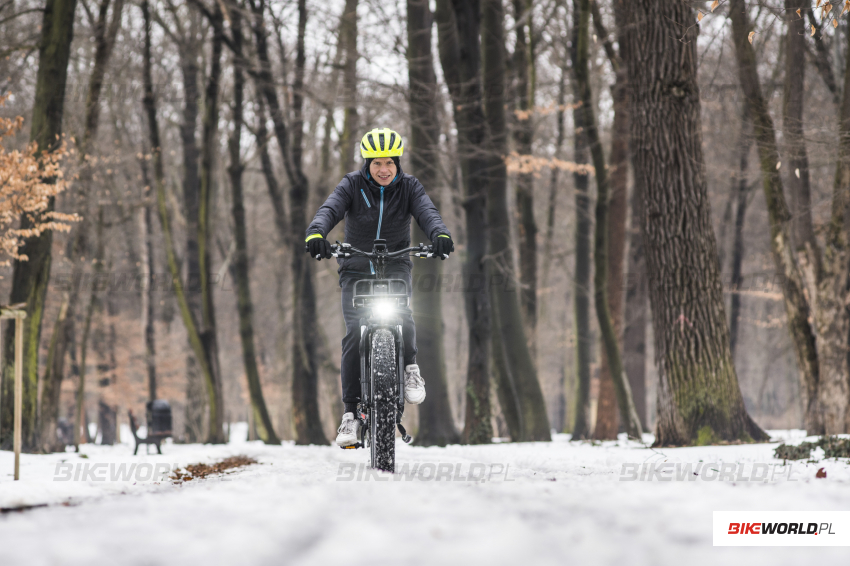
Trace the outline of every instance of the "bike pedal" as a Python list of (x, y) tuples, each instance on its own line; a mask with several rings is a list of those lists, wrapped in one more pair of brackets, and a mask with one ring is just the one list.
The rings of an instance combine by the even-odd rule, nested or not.
[(363, 447), (361, 446), (363, 445), (359, 442), (353, 445), (343, 446), (339, 448), (346, 449), (355, 449)]

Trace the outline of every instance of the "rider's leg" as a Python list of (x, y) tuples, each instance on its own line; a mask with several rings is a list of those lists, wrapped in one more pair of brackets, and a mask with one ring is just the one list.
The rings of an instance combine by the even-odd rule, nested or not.
[(339, 284), (342, 289), (342, 308), (346, 329), (346, 333), (342, 341), (341, 374), (343, 399), (345, 406), (345, 412), (356, 412), (356, 405), (359, 401), (361, 393), (360, 376), (360, 357), (359, 353), (360, 331), (359, 323), (362, 313), (352, 305), (355, 281), (365, 278), (364, 274), (348, 272), (340, 272)]
[[(417, 351), (416, 342), (416, 331), (412, 308), (408, 306), (399, 309), (402, 322), (402, 328), (404, 347), (404, 360), (405, 366), (415, 364)], [(397, 270), (387, 269), (387, 278), (394, 279), (402, 279), (406, 281), (411, 304), (412, 306), (412, 290), (411, 273), (404, 268)]]

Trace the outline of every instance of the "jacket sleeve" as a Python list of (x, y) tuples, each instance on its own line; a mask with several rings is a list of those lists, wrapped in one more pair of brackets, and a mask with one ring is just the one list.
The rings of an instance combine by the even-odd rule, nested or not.
[(422, 230), (428, 237), (433, 242), (438, 235), (443, 234), (451, 236), (451, 234), (443, 222), (439, 212), (436, 207), (426, 193), (424, 188), (418, 179), (413, 178), (411, 206), (411, 214), (417, 222)]
[(324, 238), (345, 216), (350, 207), (352, 200), (351, 194), (352, 190), (351, 181), (347, 175), (340, 182), (332, 193), (318, 210), (314, 218), (306, 230), (306, 236), (319, 233)]

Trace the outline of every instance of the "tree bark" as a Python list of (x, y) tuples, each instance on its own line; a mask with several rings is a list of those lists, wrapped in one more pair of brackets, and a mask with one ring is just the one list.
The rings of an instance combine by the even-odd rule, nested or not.
[(358, 54), (357, 49), (358, 23), (357, 14), (358, 0), (346, 0), (340, 28), (340, 41), (345, 53), (345, 58), (343, 66), (343, 93), (344, 115), (343, 131), (340, 136), (341, 166), (341, 176), (355, 170), (354, 160), (355, 150), (359, 142), (359, 117), (357, 107), (357, 66)]
[[(77, 266), (80, 255), (86, 253), (85, 234), (89, 224), (84, 222), (73, 227), (67, 249), (66, 259), (72, 267), (72, 285), (64, 297), (54, 329), (42, 385), (42, 400), (39, 415), (41, 434), (41, 449), (46, 452), (65, 449), (57, 443), (57, 427), (61, 382), (64, 376), (64, 364), (68, 348), (72, 341), (80, 289), (73, 272)], [(95, 50), (94, 63), (89, 81), (85, 103), (84, 129), (82, 136), (76, 139), (80, 169), (78, 180), (72, 190), (76, 193), (72, 209), (84, 216), (88, 215), (88, 197), (91, 191), (92, 169), (87, 158), (98, 129), (100, 110), (100, 99), (108, 63), (121, 22), (124, 0), (115, 0), (111, 21), (107, 17), (111, 0), (101, 0), (94, 31)]]
[[(550, 172), (549, 189), (547, 201), (546, 229), (543, 245), (544, 247), (542, 265), (543, 272), (540, 280), (544, 293), (541, 299), (540, 313), (546, 313), (546, 298), (549, 294), (548, 285), (549, 276), (552, 259), (552, 245), (555, 221), (560, 168), (553, 167)], [(563, 64), (560, 75), (557, 100), (558, 108), (556, 121), (557, 125), (557, 135), (555, 145), (555, 157), (559, 159), (562, 157), (562, 149), (565, 138), (565, 129), (564, 125), (566, 94), (566, 76), (568, 71)]]
[[(37, 417), (38, 389), (38, 354), (42, 320), (50, 272), (51, 259), (52, 231), (46, 231), (39, 236), (27, 239), (19, 252), (28, 257), (28, 261), (15, 261), (13, 265), (12, 288), (10, 295), (10, 304), (26, 303), (27, 316), (23, 323), (24, 343), (22, 425), (22, 451), (29, 452), (38, 450), (39, 436)], [(73, 29), (76, 0), (47, 0), (42, 21), (39, 48), (39, 62), (36, 80), (30, 140), (36, 143), (40, 151), (49, 151), (57, 147), (57, 136), (61, 135), (67, 72)], [(0, 422), (0, 446), (12, 445), (15, 331), (5, 332), (4, 353), (4, 369), (2, 422)], [(20, 229), (30, 228), (32, 224), (25, 214), (20, 221)], [(50, 198), (47, 211), (54, 210), (54, 199)]]
[[(536, 350), (537, 302), (537, 227), (534, 215), (534, 181), (532, 173), (521, 173), (517, 175), (515, 190), (516, 210), (518, 217), (518, 243), (520, 278), (520, 304), (531, 351), (533, 356)], [(513, 57), (513, 65), (516, 78), (516, 109), (527, 114), (516, 119), (513, 134), (517, 152), (522, 155), (532, 154), (533, 124), (531, 113), (535, 104), (535, 60), (534, 31), (532, 25), (532, 0), (513, 0), (516, 39)]]
[[(591, 8), (593, 21), (598, 37), (602, 39), (608, 58), (617, 79), (611, 89), (613, 101), (614, 117), (612, 128), (609, 213), (608, 229), (609, 237), (607, 269), (608, 273), (607, 296), (613, 328), (618, 344), (622, 344), (624, 307), (624, 264), (626, 248), (626, 231), (628, 200), (628, 189), (629, 129), (627, 81), (625, 69), (621, 63), (623, 43), (620, 43), (620, 51), (615, 50), (600, 15), (598, 3), (592, 1)], [(600, 363), (599, 380), (599, 392), (594, 433), (595, 439), (616, 439), (620, 424), (616, 391), (609, 367), (607, 357), (603, 356)], [(625, 354), (623, 354), (623, 366), (625, 372)], [(626, 380), (630, 390), (632, 381)], [(643, 424), (637, 414), (642, 431)]]
[(501, 0), (482, 0), (481, 42), (483, 53), (483, 99), (486, 118), (490, 133), (488, 159), (490, 163), (488, 181), (487, 217), (489, 226), (489, 262), (494, 284), (499, 277), (500, 285), (493, 284), (491, 310), (496, 339), (500, 339), (505, 363), (501, 369), (504, 379), (499, 381), (501, 387), (515, 395), (519, 411), (518, 426), (510, 431), (513, 441), (530, 441), (551, 440), (548, 417), (536, 370), (524, 331), (510, 236), (510, 221), (507, 206), (507, 173), (504, 159), (506, 152), (505, 79), (504, 43), (504, 13)]
[(762, 94), (757, 70), (754, 50), (747, 37), (751, 28), (744, 0), (731, 0), (729, 7), (740, 83), (753, 114), (753, 125), (757, 145), (771, 232), (771, 248), (778, 275), (783, 276), (783, 293), (787, 317), (796, 355), (802, 390), (806, 391), (805, 403), (806, 427), (810, 434), (817, 434), (823, 430), (817, 395), (820, 371), (814, 331), (809, 321), (811, 317), (811, 306), (805, 295), (805, 284), (793, 249), (790, 228), (791, 216), (784, 196), (781, 176), (777, 166), (780, 162), (773, 123), (766, 101)]
[[(140, 212), (140, 238), (141, 242), (140, 273), (142, 282), (141, 293), (141, 311), (143, 346), (148, 385), (148, 397), (150, 401), (157, 399), (156, 359), (154, 282), (155, 266), (153, 242), (153, 213), (152, 206), (145, 204)], [(140, 162), (145, 189), (151, 187), (146, 159), (141, 158)], [(142, 199), (148, 199), (147, 191), (143, 191)]]
[[(573, 284), (573, 311), (574, 319), (576, 390), (574, 414), (575, 418), (572, 430), (572, 439), (585, 439), (590, 437), (592, 429), (590, 418), (590, 394), (591, 366), (593, 359), (593, 337), (590, 314), (591, 282), (591, 238), (592, 222), (590, 212), (589, 175), (578, 170), (573, 174), (575, 197), (575, 264)], [(580, 126), (584, 118), (580, 106), (575, 103), (573, 107), (574, 137), (574, 163), (579, 164), (590, 164), (590, 149), (587, 129)], [(576, 0), (573, 0), (573, 22), (570, 52), (573, 74), (574, 102), (581, 100), (581, 95), (575, 75), (575, 71), (579, 65), (579, 29), (580, 11)]]
[(574, 3), (578, 19), (578, 39), (575, 71), (577, 98), (581, 103), (576, 127), (585, 130), (594, 166), (597, 189), (597, 200), (595, 210), (594, 258), (594, 304), (605, 354), (616, 395), (617, 401), (626, 431), (633, 438), (640, 439), (642, 432), (634, 407), (628, 382), (624, 376), (618, 335), (615, 330), (608, 301), (609, 193), (610, 188), (606, 164), (597, 126), (589, 76), (590, 0), (579, 0)]
[[(91, 289), (89, 300), (84, 320), (80, 352), (80, 365), (78, 386), (76, 394), (74, 437), (75, 452), (79, 452), (79, 447), (81, 443), (81, 433), (88, 443), (89, 441), (88, 420), (85, 403), (85, 390), (88, 342), (90, 334), (93, 315), (99, 301), (97, 294), (98, 286), (93, 282)], [(99, 206), (97, 216), (96, 234), (97, 239), (94, 266), (96, 275), (103, 272), (104, 250), (103, 232), (104, 226), (103, 209)]]
[(173, 287), (183, 323), (186, 328), (190, 345), (200, 368), (207, 389), (208, 401), (210, 405), (210, 435), (217, 419), (215, 415), (214, 378), (206, 356), (206, 351), (184, 287), (180, 272), (167, 204), (164, 169), (161, 153), (160, 135), (156, 115), (156, 99), (153, 91), (151, 49), (151, 19), (148, 1), (142, 0), (141, 7), (145, 22), (144, 65), (143, 69), (144, 91), (143, 103), (147, 119), (152, 156), (157, 203), (162, 228), (165, 250)]
[(730, 284), (731, 288), (729, 327), (730, 331), (730, 350), (734, 362), (738, 340), (741, 305), (741, 296), (740, 292), (743, 281), (742, 268), (744, 252), (744, 238), (743, 231), (750, 192), (746, 176), (749, 165), (749, 155), (751, 143), (751, 118), (748, 104), (745, 100), (742, 107), (741, 130), (738, 146), (739, 165), (738, 174), (733, 180), (733, 193), (736, 203), (735, 219), (733, 233), (732, 259)]
[(207, 391), (209, 398), (209, 427), (207, 442), (224, 444), (224, 408), (221, 371), (219, 361), (213, 288), (215, 284), (212, 268), (212, 215), (214, 187), (214, 164), (217, 151), (217, 138), (219, 110), (219, 97), (218, 92), (222, 73), (221, 62), (223, 46), (223, 15), (220, 2), (215, 2), (212, 21), (213, 32), (210, 67), (210, 71), (204, 95), (204, 113), (202, 123), (202, 140), (199, 202), (197, 224), (197, 233), (201, 302), (202, 307), (199, 330), (212, 380), (212, 391)]
[(696, 45), (698, 28), (692, 8), (684, 2), (657, 2), (650, 0), (630, 0), (632, 31), (628, 40), (628, 74), (632, 97), (632, 135), (635, 175), (645, 188), (643, 230), (650, 287), (657, 364), (659, 373), (656, 446), (712, 443), (721, 440), (765, 441), (768, 437), (747, 415), (731, 357), (716, 245), (711, 222), (702, 151)]
[[(848, 359), (850, 332), (850, 315), (848, 311), (850, 276), (848, 272), (848, 243), (850, 239), (848, 219), (850, 215), (850, 58), (848, 56), (844, 73), (843, 96), (840, 109), (838, 154), (832, 200), (831, 217), (826, 232), (826, 245), (823, 256), (822, 269), (818, 279), (817, 306), (815, 317), (818, 336), (818, 358), (820, 365), (818, 397), (823, 419), (823, 432), (827, 434), (838, 434), (850, 430), (850, 411), (848, 407), (850, 392), (848, 380)], [(850, 47), (850, 34), (847, 38)]]
[(435, 16), (438, 27), (439, 55), (444, 76), (451, 96), (454, 119), (458, 132), (458, 148), (464, 188), (465, 229), (467, 236), (465, 260), (463, 267), (463, 291), (468, 326), (469, 350), (467, 370), (465, 423), (461, 438), (463, 443), (472, 444), (490, 443), (493, 435), (491, 420), (489, 363), (491, 351), (490, 293), (484, 259), (487, 252), (488, 228), (486, 217), (487, 186), (486, 171), (487, 164), (481, 150), (486, 140), (486, 124), (481, 104), (480, 4), (479, 0), (437, 0)]
[[(290, 202), (290, 242), (300, 247), (303, 237), (309, 191), (308, 182), (302, 171), (304, 72), (305, 60), (304, 41), (307, 13), (305, 0), (299, 0), (298, 9), (299, 14), (296, 62), (292, 101), (292, 143), (290, 147), (287, 129), (272, 78), (264, 21), (265, 1), (250, 0), (255, 23), (253, 29), (260, 68), (257, 83), (269, 106), (276, 136), (290, 184), (289, 198)], [(295, 248), (290, 261), (293, 280), (293, 303), (294, 307), (292, 328), (293, 382), (293, 415), (297, 444), (328, 444), (321, 425), (318, 406), (318, 378), (315, 283), (313, 269), (308, 255)]]
[[(417, 320), (416, 330), (418, 351), (417, 360), (423, 374), (428, 376), (428, 402), (419, 406), (419, 429), (414, 441), (421, 446), (457, 444), (460, 436), (455, 428), (449, 401), (443, 340), (444, 328), (442, 313), (442, 261), (419, 261), (414, 264), (414, 281), (435, 281), (433, 286), (420, 284), (413, 294), (413, 307)], [(439, 140), (440, 130), (437, 112), (437, 85), (431, 49), (433, 20), (427, 0), (407, 0), (408, 66), (410, 89), (411, 147), (412, 172), (430, 192), (430, 196), (436, 207), (441, 208), (438, 188)], [(415, 222), (413, 228), (413, 243), (424, 242), (428, 239)]]
[(237, 285), (237, 307), (239, 318), (239, 330), (242, 347), (243, 359), (253, 415), (259, 438), (267, 444), (280, 444), (273, 427), (263, 395), (256, 355), (253, 320), (253, 306), (250, 290), (248, 245), (242, 179), (244, 168), (240, 155), (240, 151), (243, 122), (244, 76), (242, 53), (243, 36), (242, 31), (242, 17), (239, 9), (229, 10), (230, 25), (235, 58), (233, 70), (234, 84), (234, 95), (232, 107), (232, 130), (228, 144), (230, 159), (229, 173), (232, 195), (232, 215), (234, 224), (235, 252), (233, 260), (233, 270)]

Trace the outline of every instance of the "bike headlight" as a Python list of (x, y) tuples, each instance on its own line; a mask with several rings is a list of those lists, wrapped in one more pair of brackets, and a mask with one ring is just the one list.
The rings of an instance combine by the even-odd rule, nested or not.
[(373, 315), (380, 318), (386, 318), (394, 314), (395, 310), (395, 306), (392, 302), (388, 301), (381, 301), (373, 303), (372, 307)]

